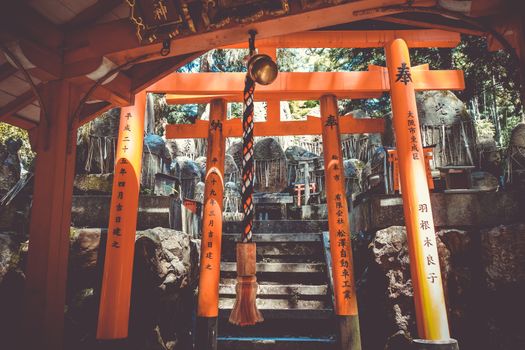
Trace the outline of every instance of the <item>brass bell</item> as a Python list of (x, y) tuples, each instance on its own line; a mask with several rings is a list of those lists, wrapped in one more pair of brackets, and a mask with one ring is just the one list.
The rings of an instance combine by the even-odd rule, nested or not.
[(271, 57), (265, 54), (256, 54), (249, 59), (247, 67), (250, 78), (260, 85), (268, 85), (272, 83), (276, 78), (278, 73), (278, 69), (276, 64)]

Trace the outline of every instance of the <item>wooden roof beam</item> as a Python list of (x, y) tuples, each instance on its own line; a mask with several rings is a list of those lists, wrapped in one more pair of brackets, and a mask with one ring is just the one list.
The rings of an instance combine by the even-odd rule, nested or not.
[[(450, 48), (456, 47), (460, 43), (461, 39), (459, 34), (454, 32), (441, 30), (427, 29), (429, 30), (385, 30), (363, 31), (313, 31), (289, 34), (265, 39), (257, 40), (257, 48), (273, 47), (278, 48), (374, 48), (383, 47), (389, 42), (397, 38), (403, 38), (411, 48), (425, 48), (429, 47)], [(248, 48), (247, 41), (222, 47), (226, 49), (239, 48)]]
[[(338, 5), (334, 5), (280, 17), (276, 17), (245, 25), (236, 25), (213, 31), (207, 31), (203, 29), (194, 34), (178, 37), (173, 40), (169, 56), (175, 56), (195, 52), (205, 51), (214, 48), (246, 41), (248, 29), (255, 29), (258, 33), (258, 40), (285, 34), (307, 31), (330, 26), (382, 16), (385, 14), (385, 6), (406, 4), (406, 0), (358, 0)], [(160, 52), (162, 44), (141, 45), (136, 36), (134, 27), (127, 18), (119, 21), (95, 25), (75, 32), (66, 33), (66, 47), (71, 48), (65, 52), (64, 60), (66, 64), (100, 56), (106, 56), (118, 64), (135, 57), (147, 54), (156, 54)], [(419, 6), (432, 6), (436, 2), (431, 0), (414, 0), (413, 4)], [(398, 13), (402, 11), (390, 9), (388, 13)], [(150, 58), (152, 60), (165, 58), (160, 56)], [(77, 45), (83, 43), (82, 47)]]

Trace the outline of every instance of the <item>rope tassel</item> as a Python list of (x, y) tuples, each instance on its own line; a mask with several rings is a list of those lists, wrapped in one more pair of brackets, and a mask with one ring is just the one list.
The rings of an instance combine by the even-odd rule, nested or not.
[(237, 243), (236, 249), (237, 267), (236, 300), (229, 319), (230, 323), (241, 326), (253, 325), (264, 320), (256, 305), (256, 295), (258, 287), (256, 279), (256, 243)]
[(258, 285), (256, 281), (256, 245), (252, 241), (252, 232), (254, 212), (253, 199), (254, 164), (253, 153), (254, 139), (253, 135), (254, 119), (253, 93), (254, 95), (255, 82), (247, 75), (245, 80), (244, 97), (243, 128), (243, 147), (242, 170), (242, 205), (244, 214), (243, 223), (243, 230), (241, 242), (237, 243), (236, 251), (237, 263), (237, 273), (236, 300), (229, 319), (230, 323), (241, 326), (253, 325), (258, 322), (262, 322), (263, 318), (256, 305), (256, 296)]

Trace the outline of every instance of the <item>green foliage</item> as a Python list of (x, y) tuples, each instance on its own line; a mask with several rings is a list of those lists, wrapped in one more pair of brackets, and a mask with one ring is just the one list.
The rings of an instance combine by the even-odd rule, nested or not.
[(230, 118), (233, 119), (237, 119), (242, 117), (243, 113), (243, 104), (239, 102), (235, 102), (230, 104)]
[(495, 134), (495, 128), (493, 123), (489, 120), (479, 120), (475, 125), (478, 138), (479, 141), (493, 139)]
[(19, 152), (20, 158), (24, 169), (30, 169), (32, 165), (35, 155), (31, 148), (29, 141), (29, 137), (27, 131), (11, 125), (6, 123), (0, 122), (0, 144), (4, 144), (8, 139), (13, 138), (22, 140), (22, 146)]
[(512, 128), (523, 119), (523, 109), (519, 92), (519, 74), (517, 65), (505, 51), (489, 52), (485, 38), (470, 36), (464, 36), (462, 42), (453, 52), (453, 65), (455, 69), (460, 69), (464, 71), (466, 87), (465, 91), (457, 92), (458, 97), (464, 101), (473, 112), (475, 119), (488, 120), (493, 124), (496, 141), (503, 147), (507, 146)]

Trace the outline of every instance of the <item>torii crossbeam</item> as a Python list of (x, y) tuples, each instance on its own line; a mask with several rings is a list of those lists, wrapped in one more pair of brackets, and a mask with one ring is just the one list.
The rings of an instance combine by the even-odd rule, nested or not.
[[(255, 101), (268, 101), (267, 122), (256, 122), (254, 131), (256, 136), (272, 136), (317, 135), (321, 134), (321, 126), (318, 118), (309, 116), (303, 121), (280, 121), (280, 101), (317, 99), (326, 94), (334, 95), (339, 98), (366, 98), (379, 97), (382, 93), (390, 91), (387, 68), (371, 65), (368, 71), (360, 72), (349, 72), (281, 73), (273, 84), (259, 87), (255, 94)], [(174, 104), (208, 103), (216, 99), (222, 99), (231, 102), (241, 101), (244, 73), (174, 73), (148, 89), (149, 92), (170, 92), (167, 97), (167, 103)], [(451, 70), (443, 70), (433, 71), (428, 69), (428, 64), (412, 68), (416, 90), (459, 90), (464, 88), (464, 79), (461, 71)], [(349, 115), (340, 118), (340, 130), (342, 134), (361, 133), (382, 133), (384, 129), (383, 119), (356, 119)], [(166, 130), (166, 138), (208, 138), (208, 121), (198, 120), (193, 124), (167, 125)], [(240, 119), (224, 120), (223, 127), (223, 137), (238, 137), (242, 135), (241, 123)]]

